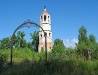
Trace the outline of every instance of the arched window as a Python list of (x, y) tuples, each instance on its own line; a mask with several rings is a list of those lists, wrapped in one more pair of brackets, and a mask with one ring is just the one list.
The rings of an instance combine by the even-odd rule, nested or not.
[(46, 22), (46, 15), (44, 15), (44, 22)]

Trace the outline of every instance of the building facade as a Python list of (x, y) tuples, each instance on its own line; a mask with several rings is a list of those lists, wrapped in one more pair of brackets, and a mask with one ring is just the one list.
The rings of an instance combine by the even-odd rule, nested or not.
[[(44, 5), (44, 10), (40, 16), (40, 25), (46, 33), (47, 35), (47, 51), (49, 52), (52, 48), (52, 37), (51, 24), (51, 19), (50, 14), (46, 11), (46, 7)], [(45, 50), (45, 39), (44, 34), (41, 28), (40, 27), (39, 36), (39, 42), (38, 51), (41, 52), (43, 50)]]

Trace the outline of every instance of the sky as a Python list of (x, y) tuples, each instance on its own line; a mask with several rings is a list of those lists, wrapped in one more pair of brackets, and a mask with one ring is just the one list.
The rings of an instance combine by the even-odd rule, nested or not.
[[(78, 33), (79, 28), (83, 25), (87, 30), (87, 36), (90, 36), (88, 35), (93, 34), (98, 40), (98, 0), (0, 0), (0, 39), (11, 36), (15, 29), (20, 25), (29, 19), (34, 22), (38, 24), (40, 24), (40, 15), (43, 11), (45, 5), (47, 10), (47, 11), (51, 16), (51, 22), (53, 41), (57, 38), (59, 38), (63, 40), (66, 47), (70, 47), (70, 46), (74, 47), (75, 45), (73, 44), (78, 42), (78, 37), (79, 31)], [(38, 28), (31, 26), (29, 29), (25, 27), (19, 30), (20, 31), (24, 31), (26, 34), (25, 39), (28, 41), (30, 41), (30, 33), (32, 33), (36, 30), (39, 31), (39, 28)]]

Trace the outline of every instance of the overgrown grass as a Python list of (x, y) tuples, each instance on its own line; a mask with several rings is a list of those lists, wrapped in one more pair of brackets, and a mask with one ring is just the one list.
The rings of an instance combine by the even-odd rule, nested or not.
[[(58, 56), (54, 56), (57, 55), (53, 53), (54, 54), (50, 53), (48, 55), (48, 60), (46, 64), (45, 60), (45, 56), (43, 52), (39, 53), (32, 52), (30, 49), (26, 49), (26, 48), (24, 49), (14, 49), (13, 54), (13, 66), (11, 67), (7, 67), (3, 68), (2, 73), (1, 71), (0, 75), (98, 75), (98, 60), (94, 61), (96, 60), (92, 61), (94, 60), (90, 61), (92, 60), (89, 61), (88, 59), (87, 61), (76, 59), (72, 59), (75, 57), (71, 57), (71, 58), (65, 55), (66, 56), (62, 55), (59, 55), (58, 53)], [(9, 57), (10, 51), (9, 49), (6, 53), (6, 50), (2, 50), (4, 51), (0, 51), (0, 53), (5, 54), (7, 54)], [(9, 58), (8, 59), (9, 61)], [(69, 58), (71, 59), (68, 59)]]

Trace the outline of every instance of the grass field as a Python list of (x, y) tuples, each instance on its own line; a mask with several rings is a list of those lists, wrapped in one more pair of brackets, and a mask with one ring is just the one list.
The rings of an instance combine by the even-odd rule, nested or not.
[[(92, 61), (86, 60), (88, 61), (73, 59), (69, 59), (66, 57), (57, 57), (55, 59), (53, 55), (50, 59), (51, 54), (50, 56), (50, 53), (48, 53), (48, 60), (46, 64), (45, 60), (45, 56), (44, 52), (37, 53), (32, 51), (32, 50), (25, 48), (26, 49), (22, 49), (18, 48), (20, 49), (14, 49), (13, 52), (13, 63), (12, 67), (2, 67), (0, 73), (0, 75), (98, 75), (98, 60), (90, 60)], [(10, 62), (10, 49), (8, 50), (0, 50), (0, 53), (6, 57), (6, 61), (4, 62)]]

